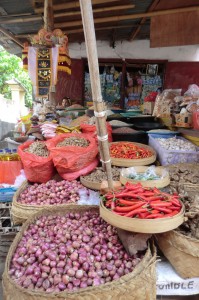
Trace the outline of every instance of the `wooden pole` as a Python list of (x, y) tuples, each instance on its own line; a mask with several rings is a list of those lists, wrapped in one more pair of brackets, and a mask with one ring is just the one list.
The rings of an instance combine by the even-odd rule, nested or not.
[(91, 85), (92, 93), (94, 108), (96, 119), (97, 131), (98, 139), (100, 147), (100, 154), (102, 162), (104, 163), (108, 179), (108, 185), (109, 189), (113, 190), (113, 185), (111, 164), (109, 150), (108, 138), (106, 126), (106, 114), (102, 97), (100, 81), (98, 60), (97, 49), (95, 33), (93, 16), (91, 0), (80, 0), (80, 4), (82, 19), (83, 27), (84, 29), (85, 41), (87, 53), (89, 69), (91, 81)]
[[(44, 28), (48, 31), (50, 32), (53, 31), (54, 27), (53, 7), (53, 0), (45, 0), (44, 5)], [(51, 105), (55, 105), (56, 104), (55, 95), (56, 90), (55, 86), (50, 86), (49, 91), (49, 101)]]

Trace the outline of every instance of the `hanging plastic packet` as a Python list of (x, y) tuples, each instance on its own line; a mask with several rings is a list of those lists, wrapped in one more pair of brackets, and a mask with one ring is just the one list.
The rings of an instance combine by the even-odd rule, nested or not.
[(100, 201), (100, 197), (99, 193), (89, 189), (81, 189), (78, 191), (80, 199), (78, 200), (77, 204), (80, 205), (99, 205)]

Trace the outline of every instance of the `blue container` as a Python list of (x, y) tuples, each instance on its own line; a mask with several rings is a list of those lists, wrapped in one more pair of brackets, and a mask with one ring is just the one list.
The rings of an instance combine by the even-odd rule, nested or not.
[(154, 130), (154, 132), (152, 129), (151, 131), (147, 131), (148, 135), (149, 135), (155, 138), (171, 138), (175, 136), (179, 135), (179, 132), (175, 131), (165, 130), (156, 130), (158, 131)]
[(12, 202), (13, 197), (15, 192), (16, 192), (17, 189), (12, 187), (10, 188), (0, 188), (0, 203), (3, 202)]

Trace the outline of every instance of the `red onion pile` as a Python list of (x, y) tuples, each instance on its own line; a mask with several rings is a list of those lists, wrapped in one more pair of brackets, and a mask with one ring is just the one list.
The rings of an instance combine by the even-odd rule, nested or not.
[(142, 255), (129, 256), (118, 238), (115, 228), (105, 222), (100, 218), (98, 213), (84, 212), (84, 214), (74, 213), (68, 213), (63, 216), (42, 216), (27, 228), (12, 258), (9, 273), (12, 279), (20, 286), (27, 289), (37, 291), (44, 291), (48, 293), (54, 292), (69, 291), (73, 291), (90, 286), (97, 286), (115, 280), (132, 271), (142, 258)]
[(79, 182), (75, 180), (74, 181), (70, 181), (64, 180), (57, 182), (55, 180), (51, 180), (46, 183), (39, 184), (35, 183), (35, 184), (29, 186), (22, 192), (17, 200), (17, 202), (24, 204), (35, 205), (57, 205), (61, 204), (74, 203), (78, 201), (79, 197), (78, 190), (84, 188), (85, 190), (85, 187)]

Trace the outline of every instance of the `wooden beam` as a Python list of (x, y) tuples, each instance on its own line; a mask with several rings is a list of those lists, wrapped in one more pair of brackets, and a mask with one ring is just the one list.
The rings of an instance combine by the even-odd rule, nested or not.
[(14, 24), (26, 22), (38, 21), (43, 20), (43, 17), (39, 15), (31, 15), (33, 16), (29, 15), (31, 16), (16, 17), (18, 16), (13, 17), (7, 16), (6, 18), (1, 16), (0, 19), (0, 23), (3, 24)]
[[(123, 5), (107, 7), (101, 8), (93, 9), (93, 13), (105, 12), (121, 10), (133, 9), (136, 6), (131, 4), (129, 5)], [(54, 16), (56, 18), (61, 17), (76, 16), (80, 16), (81, 14), (81, 12), (80, 11), (76, 11), (74, 12), (67, 12), (55, 13)]]
[(9, 31), (5, 29), (0, 26), (0, 32), (1, 32), (8, 37), (22, 48), (23, 48), (23, 43), (17, 38)]
[[(199, 6), (192, 6), (194, 7), (189, 7), (172, 9), (157, 11), (150, 12), (144, 13), (133, 14), (125, 15), (121, 15), (108, 17), (102, 18), (96, 18), (94, 21), (96, 24), (103, 23), (118, 21), (129, 20), (138, 19), (143, 17), (147, 17), (147, 18), (155, 16), (159, 16), (163, 15), (174, 14), (184, 12), (197, 11), (199, 10)], [(82, 21), (80, 20), (76, 20), (78, 21), (72, 21), (56, 23), (55, 26), (57, 28), (69, 27), (76, 26), (80, 26), (82, 25)]]
[[(110, 26), (100, 27), (95, 28), (95, 31), (106, 30), (115, 28), (117, 29), (137, 27), (137, 25), (133, 25), (133, 27), (130, 23), (129, 25), (114, 25)], [(83, 32), (83, 28), (78, 28), (76, 29), (66, 30), (62, 30), (64, 33), (68, 35), (77, 33), (81, 33)], [(18, 38), (27, 38), (35, 35), (36, 34), (38, 33), (36, 32), (33, 34), (19, 34), (15, 36)]]
[(54, 23), (53, 10), (53, 0), (45, 0), (44, 5), (44, 28), (48, 31), (53, 31), (54, 27)]
[[(142, 18), (137, 28), (132, 30), (129, 36), (128, 40), (131, 41), (135, 39), (137, 35), (140, 31), (143, 24), (146, 22), (147, 18), (145, 17), (143, 18)], [(153, 11), (155, 7), (156, 7), (159, 2), (159, 0), (154, 0), (150, 6), (149, 7), (147, 11), (148, 12)]]
[[(53, 5), (53, 10), (56, 11), (65, 9), (74, 8), (79, 8), (80, 6), (79, 1), (71, 1), (73, 2), (65, 3), (57, 4)], [(92, 0), (92, 4), (94, 5), (108, 3), (121, 1), (119, 0)], [(43, 7), (39, 8), (36, 8), (34, 9), (36, 13), (43, 13), (44, 9)]]

